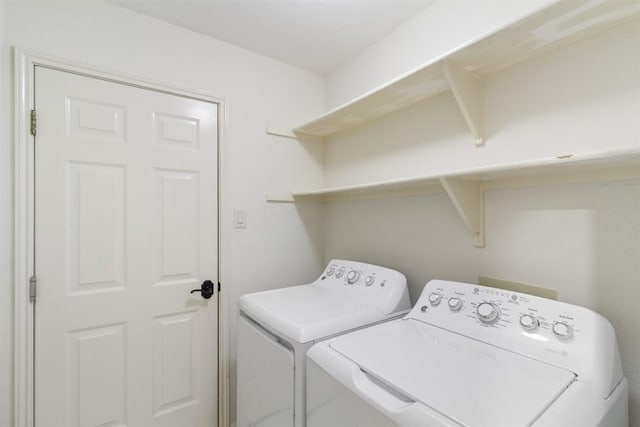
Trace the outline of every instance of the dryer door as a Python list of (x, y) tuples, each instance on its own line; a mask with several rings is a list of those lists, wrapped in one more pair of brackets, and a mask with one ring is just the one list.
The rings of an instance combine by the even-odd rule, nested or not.
[(276, 338), (241, 315), (238, 322), (237, 369), (237, 427), (292, 427), (294, 423), (294, 359), (293, 352), (279, 343)]

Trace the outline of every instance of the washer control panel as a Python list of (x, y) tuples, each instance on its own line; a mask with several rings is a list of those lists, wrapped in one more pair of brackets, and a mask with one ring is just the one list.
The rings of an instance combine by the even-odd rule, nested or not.
[(438, 280), (433, 280), (426, 284), (420, 297), (412, 310), (405, 318), (418, 320), (456, 333), (525, 355), (570, 367), (584, 363), (584, 355), (593, 353), (603, 342), (615, 344), (615, 334), (611, 325), (606, 319), (594, 312), (585, 308), (557, 301), (506, 290), (471, 284)]
[(331, 260), (320, 277), (313, 283), (320, 286), (327, 287), (364, 303), (374, 304), (382, 309), (386, 313), (398, 304), (403, 306), (410, 307), (409, 299), (405, 276), (397, 271), (376, 265), (346, 260)]

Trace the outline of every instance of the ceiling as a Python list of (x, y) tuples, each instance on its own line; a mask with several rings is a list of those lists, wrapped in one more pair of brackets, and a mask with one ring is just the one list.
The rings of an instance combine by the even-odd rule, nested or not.
[(435, 0), (179, 0), (111, 0), (114, 4), (212, 37), (284, 62), (323, 74), (333, 70), (344, 62), (386, 35), (431, 4)]

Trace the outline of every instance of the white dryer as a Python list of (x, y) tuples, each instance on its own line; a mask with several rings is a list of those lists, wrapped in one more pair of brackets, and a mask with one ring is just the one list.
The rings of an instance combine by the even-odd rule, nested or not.
[(396, 271), (374, 265), (344, 260), (332, 260), (318, 279), (312, 283), (303, 285), (244, 295), (239, 300), (237, 375), (237, 427), (301, 427), (305, 425), (305, 379), (306, 352), (316, 342), (369, 325), (400, 317), (406, 314), (411, 308), (404, 275)]
[(308, 351), (308, 427), (472, 426), (477, 427), (585, 427), (589, 426), (628, 427), (628, 385), (623, 375), (614, 329), (606, 319), (587, 309), (552, 300), (482, 286), (436, 280), (428, 283), (414, 308), (404, 318), (351, 333), (317, 344)]

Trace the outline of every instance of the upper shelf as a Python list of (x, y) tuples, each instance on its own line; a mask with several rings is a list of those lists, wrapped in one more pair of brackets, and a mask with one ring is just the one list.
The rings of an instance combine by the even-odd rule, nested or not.
[(292, 130), (298, 136), (327, 137), (376, 119), (448, 90), (452, 91), (468, 126), (478, 145), (483, 142), (482, 119), (482, 86), (479, 78), (545, 51), (557, 48), (610, 27), (622, 21), (640, 15), (640, 3), (605, 0), (579, 0), (575, 1), (560, 1), (541, 11), (504, 27), (496, 32), (471, 41), (438, 57), (427, 63), (311, 121)]

